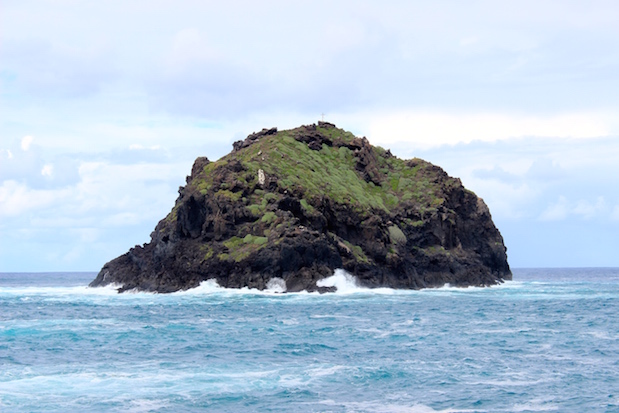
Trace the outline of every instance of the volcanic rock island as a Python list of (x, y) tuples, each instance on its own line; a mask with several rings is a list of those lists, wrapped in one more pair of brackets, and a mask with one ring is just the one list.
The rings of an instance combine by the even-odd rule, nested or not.
[(460, 180), (449, 176), (440, 168), (420, 159), (401, 160), (384, 149), (326, 122), (319, 122), (289, 130), (265, 129), (233, 144), (233, 152), (214, 162), (204, 157), (197, 158), (171, 212), (157, 224), (149, 243), (131, 248), (128, 252), (105, 264), (90, 286), (119, 285), (118, 291), (136, 290), (165, 293), (197, 287), (203, 280), (215, 279), (221, 287), (266, 289), (275, 282), (285, 286), (284, 291), (333, 291), (334, 287), (321, 286), (320, 280), (332, 276), (335, 269), (342, 269), (355, 276), (360, 286), (411, 289), (444, 286), (488, 286), (512, 279), (503, 239), (493, 222), (489, 210), (481, 198), (464, 188)]

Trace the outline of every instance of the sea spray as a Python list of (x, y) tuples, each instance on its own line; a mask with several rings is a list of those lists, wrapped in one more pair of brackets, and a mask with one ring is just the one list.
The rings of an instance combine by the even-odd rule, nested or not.
[(333, 276), (328, 277), (317, 281), (316, 285), (319, 287), (335, 287), (337, 292), (341, 294), (344, 293), (349, 293), (358, 292), (360, 289), (358, 281), (356, 277), (342, 269), (336, 269)]

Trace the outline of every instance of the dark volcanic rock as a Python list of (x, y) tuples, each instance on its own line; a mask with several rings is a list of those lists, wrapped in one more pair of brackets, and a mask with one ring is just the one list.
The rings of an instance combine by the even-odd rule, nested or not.
[(413, 289), (442, 286), (446, 283), (459, 286), (488, 286), (511, 278), (502, 237), (494, 225), (485, 203), (438, 167), (419, 159), (401, 160), (381, 148), (325, 122), (286, 131), (265, 129), (235, 143), (232, 153), (213, 163), (204, 157), (198, 157), (171, 213), (157, 224), (148, 244), (130, 249), (127, 253), (105, 264), (91, 286), (115, 283), (122, 285), (119, 291), (133, 289), (162, 292), (170, 292), (195, 287), (202, 281), (214, 278), (223, 287), (265, 289), (272, 279), (284, 279), (288, 291), (330, 291), (334, 288), (317, 287), (316, 282), (333, 274), (335, 269), (342, 268), (355, 275), (363, 286)]

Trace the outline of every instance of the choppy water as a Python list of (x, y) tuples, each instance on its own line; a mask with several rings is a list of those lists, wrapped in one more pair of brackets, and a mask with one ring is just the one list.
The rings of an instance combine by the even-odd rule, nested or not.
[(514, 280), (498, 287), (461, 289), (447, 288), (420, 291), (362, 290), (341, 283), (339, 294), (281, 294), (220, 289), (209, 283), (191, 291), (166, 295), (135, 293), (118, 295), (111, 289), (92, 289), (85, 287), (96, 274), (0, 274), (0, 412), (148, 411), (271, 412), (602, 412), (619, 411), (619, 269), (514, 270)]

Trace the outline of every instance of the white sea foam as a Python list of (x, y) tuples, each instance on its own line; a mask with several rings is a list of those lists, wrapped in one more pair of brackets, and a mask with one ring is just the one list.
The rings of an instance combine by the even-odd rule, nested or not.
[(338, 373), (342, 370), (348, 369), (347, 367), (342, 365), (335, 365), (337, 366), (326, 367), (322, 367), (310, 369), (306, 372), (313, 378), (326, 376), (330, 376)]
[(146, 412), (150, 412), (163, 409), (164, 408), (169, 407), (170, 403), (166, 400), (139, 399), (135, 400), (130, 400), (127, 412), (137, 413)]
[[(368, 401), (364, 402), (351, 402), (343, 403), (347, 410), (348, 411), (357, 411), (381, 413), (472, 413), (474, 412), (479, 413), (488, 411), (477, 409), (473, 410), (469, 409), (452, 409), (436, 410), (428, 406), (418, 403), (410, 405), (406, 404), (386, 403), (383, 401)], [(324, 400), (319, 403), (326, 405), (335, 406), (341, 405), (340, 403), (330, 400)]]
[(328, 277), (320, 280), (315, 284), (319, 287), (335, 287), (338, 293), (351, 293), (359, 291), (360, 287), (357, 278), (351, 274), (342, 269), (336, 269), (333, 276)]
[[(316, 285), (319, 287), (335, 287), (336, 290), (334, 294), (339, 295), (343, 294), (346, 295), (360, 293), (382, 295), (440, 293), (485, 291), (486, 287), (474, 287), (464, 288), (451, 286), (448, 284), (442, 287), (420, 290), (409, 290), (388, 288), (384, 287), (380, 288), (373, 288), (363, 287), (355, 276), (342, 269), (336, 269), (333, 275), (317, 281)], [(268, 281), (266, 289), (262, 290), (247, 287), (238, 289), (221, 287), (214, 278), (202, 282), (198, 287), (191, 289), (174, 293), (172, 294), (191, 295), (199, 295), (216, 293), (220, 293), (262, 295), (268, 295), (279, 294), (287, 292), (285, 280), (278, 277), (274, 277)], [(316, 293), (308, 293), (306, 290), (301, 292), (287, 293), (287, 295), (319, 295)], [(495, 287), (505, 286), (504, 283)], [(512, 284), (510, 287), (517, 286)]]
[(223, 288), (218, 284), (216, 279), (212, 278), (214, 279), (209, 279), (200, 283), (199, 286), (191, 289), (180, 291), (171, 294), (174, 295), (198, 295), (214, 293), (226, 291), (227, 289)]
[[(140, 291), (135, 289), (126, 291), (119, 295), (117, 290), (123, 286), (119, 284), (111, 284), (101, 287), (75, 286), (52, 286), (0, 287), (0, 296), (19, 296), (23, 302), (37, 296), (48, 296), (54, 299), (65, 299), (62, 297), (76, 297), (135, 296), (151, 296), (157, 293)], [(407, 290), (387, 288), (371, 288), (363, 287), (355, 276), (342, 269), (336, 269), (333, 275), (318, 281), (316, 286), (323, 287), (336, 287), (336, 295), (361, 293), (377, 295), (414, 294), (435, 294), (461, 292), (477, 292), (487, 290), (483, 287), (472, 287), (466, 288), (454, 287), (447, 285), (442, 287), (422, 290)], [(187, 295), (192, 296), (197, 295), (216, 294), (259, 295), (272, 295), (287, 292), (285, 280), (276, 277), (269, 280), (265, 290), (261, 290), (249, 288), (227, 288), (220, 286), (214, 278), (202, 282), (197, 287), (173, 293), (171, 295)], [(503, 289), (520, 288), (525, 284), (521, 282), (511, 282), (491, 287)], [(318, 295), (318, 293), (309, 293), (305, 291), (294, 293), (286, 293), (296, 295)]]
[(270, 279), (267, 284), (267, 291), (275, 293), (281, 293), (286, 292), (287, 289), (285, 280), (282, 280), (284, 279), (277, 277), (273, 277), (275, 278)]
[(286, 291), (286, 285), (284, 280), (280, 278), (274, 277), (267, 284), (267, 288), (264, 290), (260, 290), (253, 288), (243, 287), (245, 288), (226, 288), (219, 285), (216, 279), (210, 279), (201, 282), (199, 286), (191, 289), (172, 293), (172, 295), (201, 295), (219, 293), (242, 295), (267, 295), (280, 294)]
[(93, 288), (86, 286), (54, 286), (38, 287), (34, 286), (20, 287), (0, 287), (0, 296), (22, 296), (24, 300), (28, 300), (28, 297), (35, 296), (77, 296), (81, 295), (102, 296), (118, 295), (118, 288), (121, 288), (121, 285), (114, 284), (110, 284), (104, 287), (97, 287)]
[(512, 412), (521, 412), (542, 411), (555, 411), (559, 410), (559, 406), (551, 403), (547, 404), (542, 400), (533, 400), (529, 402), (522, 404), (515, 404), (511, 409)]

